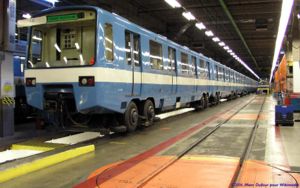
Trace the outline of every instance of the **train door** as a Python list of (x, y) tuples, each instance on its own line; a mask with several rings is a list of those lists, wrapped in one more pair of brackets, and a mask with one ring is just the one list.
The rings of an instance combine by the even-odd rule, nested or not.
[(193, 86), (193, 92), (196, 93), (197, 91), (197, 74), (196, 67), (197, 69), (196, 61), (196, 57), (192, 56), (191, 57), (191, 64), (192, 70)]
[(173, 94), (177, 93), (177, 67), (176, 54), (176, 50), (174, 48), (168, 47), (168, 52), (169, 66), (171, 70), (171, 76), (172, 82), (171, 93)]
[(125, 33), (125, 43), (126, 55), (127, 65), (132, 72), (131, 76), (132, 78), (131, 88), (131, 92), (130, 95), (132, 96), (136, 96), (140, 95), (141, 91), (142, 78), (141, 75), (141, 65), (140, 46), (140, 35), (137, 34), (126, 30)]

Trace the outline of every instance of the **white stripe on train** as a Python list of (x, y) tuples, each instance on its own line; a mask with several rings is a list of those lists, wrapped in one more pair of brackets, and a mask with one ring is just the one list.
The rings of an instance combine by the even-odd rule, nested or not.
[[(95, 81), (98, 82), (124, 83), (132, 83), (132, 72), (127, 70), (109, 68), (99, 67), (86, 67), (82, 68), (67, 68), (47, 69), (43, 69), (25, 70), (25, 78), (31, 77), (35, 77), (37, 83), (63, 83), (78, 82), (80, 76), (95, 76)], [(194, 85), (203, 86), (208, 85), (215, 86), (219, 86), (250, 87), (257, 87), (254, 85), (249, 85), (238, 83), (221, 82), (221, 81), (212, 80), (196, 79), (192, 77), (187, 77), (157, 74), (156, 73), (138, 72), (134, 72), (134, 79), (135, 83), (152, 84), (173, 85), (171, 84), (184, 85)]]

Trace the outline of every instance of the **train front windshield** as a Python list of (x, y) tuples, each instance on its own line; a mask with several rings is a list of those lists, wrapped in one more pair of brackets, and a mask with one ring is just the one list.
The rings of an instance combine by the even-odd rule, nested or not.
[(71, 12), (57, 13), (45, 16), (47, 20), (46, 23), (38, 25), (32, 27), (31, 40), (29, 51), (29, 56), (27, 66), (29, 68), (42, 68), (65, 67), (84, 66), (93, 65), (95, 61), (96, 27), (96, 13), (93, 11), (73, 11)]

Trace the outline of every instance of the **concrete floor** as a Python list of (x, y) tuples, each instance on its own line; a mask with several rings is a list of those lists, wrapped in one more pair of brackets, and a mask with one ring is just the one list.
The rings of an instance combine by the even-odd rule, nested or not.
[[(240, 106), (256, 96), (250, 95), (212, 107), (200, 112), (191, 112), (157, 122), (153, 126), (143, 130), (139, 130), (129, 135), (125, 136), (116, 135), (111, 138), (105, 138), (94, 142), (96, 149), (94, 153), (88, 154), (59, 164), (18, 178), (7, 182), (0, 185), (0, 187), (28, 187), (37, 188), (41, 187), (45, 188), (50, 187), (71, 187), (85, 180), (89, 174), (102, 166), (127, 159), (148, 150), (162, 142), (171, 138), (198, 124), (205, 119), (226, 109), (231, 109), (222, 117), (217, 118), (195, 132), (186, 138), (181, 140), (165, 150), (161, 151), (159, 155), (165, 155), (176, 154), (199, 137), (221, 121)], [(198, 147), (193, 150), (190, 154), (222, 155), (229, 156), (239, 156), (241, 153), (255, 120), (253, 114), (250, 119), (244, 118), (252, 114), (258, 113), (263, 97), (259, 97), (248, 106), (241, 111), (241, 116), (230, 121), (216, 134), (210, 137)], [(269, 96), (263, 108), (264, 118), (260, 119), (259, 124), (260, 124), (250, 158), (258, 160), (263, 160), (275, 164), (282, 162), (282, 153), (277, 152), (279, 145), (275, 139), (274, 114), (274, 107), (275, 101)], [(300, 138), (300, 124), (296, 123), (294, 127), (280, 127), (281, 138), (283, 147), (288, 163), (294, 170), (299, 169), (300, 165), (300, 151), (298, 145)]]

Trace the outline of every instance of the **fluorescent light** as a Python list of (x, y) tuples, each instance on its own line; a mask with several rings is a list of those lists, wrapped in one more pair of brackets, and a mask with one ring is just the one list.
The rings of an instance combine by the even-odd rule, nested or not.
[(79, 55), (80, 59), (80, 65), (84, 65), (84, 60), (82, 54)]
[(165, 0), (165, 2), (169, 4), (172, 8), (180, 8), (181, 6), (181, 4), (175, 0)]
[(50, 3), (54, 6), (55, 4), (56, 3), (60, 1), (58, 0), (43, 0)]
[(68, 58), (64, 56), (63, 58), (65, 62), (66, 65), (68, 61), (67, 59)]
[(213, 37), (212, 40), (215, 42), (219, 42), (221, 40), (217, 37)]
[(217, 43), (220, 45), (218, 46), (225, 46), (225, 44), (226, 43), (222, 42)]
[(21, 63), (20, 67), (22, 74), (24, 71), (24, 65), (25, 64)]
[(54, 46), (58, 52), (61, 53), (61, 49), (60, 48), (57, 44), (56, 42)]
[(298, 19), (300, 19), (300, 13), (298, 13), (297, 16)]
[(227, 50), (228, 53), (232, 53), (232, 50), (230, 49)]
[(199, 22), (194, 25), (200, 30), (206, 29), (206, 26), (201, 22)]
[(38, 37), (34, 35), (32, 38), (32, 39), (40, 41), (42, 41), (42, 38)]
[(231, 52), (230, 55), (234, 56), (236, 54), (233, 52)]
[(229, 50), (229, 47), (227, 46), (222, 47), (226, 50)]
[(15, 36), (18, 36), (18, 33), (15, 33)]
[(105, 40), (110, 43), (112, 44), (112, 40), (108, 39), (110, 38), (105, 37)]
[(213, 32), (210, 30), (208, 31), (206, 31), (205, 34), (206, 35), (210, 37), (210, 36), (214, 36)]
[(182, 14), (188, 21), (195, 20), (195, 19), (194, 15), (190, 12), (183, 12)]
[(32, 16), (28, 13), (24, 14), (21, 16), (26, 19), (30, 19), (31, 17)]
[(48, 62), (45, 62), (46, 67), (49, 68), (50, 66)]
[(271, 82), (273, 77), (273, 72), (275, 68), (278, 57), (281, 47), (284, 36), (287, 26), (292, 9), (294, 1), (295, 0), (291, 0), (289, 1), (282, 1), (281, 13), (277, 36), (276, 40), (276, 44), (275, 46), (273, 59), (272, 66), (270, 74), (270, 78), (269, 82)]
[(80, 48), (79, 44), (76, 42), (75, 45), (76, 49), (79, 50)]

